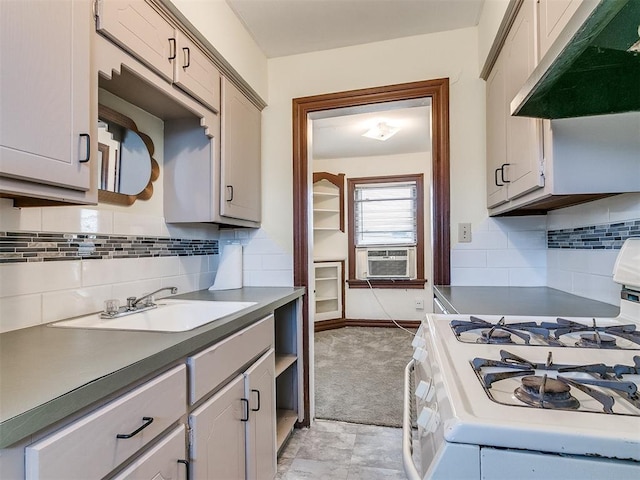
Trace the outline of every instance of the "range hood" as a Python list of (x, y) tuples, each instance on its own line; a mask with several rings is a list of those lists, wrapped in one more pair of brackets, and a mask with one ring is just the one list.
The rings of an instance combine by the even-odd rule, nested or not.
[(570, 21), (510, 104), (512, 115), (538, 118), (555, 119), (640, 111), (640, 0), (584, 0)]

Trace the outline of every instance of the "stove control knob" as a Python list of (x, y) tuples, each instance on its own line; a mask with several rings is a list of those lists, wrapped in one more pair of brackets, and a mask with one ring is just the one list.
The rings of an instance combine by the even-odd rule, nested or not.
[(421, 380), (418, 385), (415, 392), (416, 397), (421, 400), (430, 403), (433, 399), (435, 390), (431, 382), (428, 383), (423, 380)]
[(422, 336), (418, 336), (416, 335), (413, 339), (412, 343), (412, 347), (417, 348), (424, 348), (426, 345), (426, 341)]
[(416, 362), (421, 363), (423, 362), (427, 359), (428, 355), (428, 351), (422, 348), (416, 348), (414, 352), (413, 357), (416, 361)]
[(440, 421), (440, 417), (437, 411), (428, 407), (424, 407), (419, 415), (417, 420), (417, 424), (427, 433), (431, 433), (435, 432), (439, 425)]

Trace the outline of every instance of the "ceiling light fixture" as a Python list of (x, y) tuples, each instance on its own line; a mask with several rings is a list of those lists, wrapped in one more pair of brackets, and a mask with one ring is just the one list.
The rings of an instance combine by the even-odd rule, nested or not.
[(400, 129), (397, 127), (390, 125), (385, 122), (379, 122), (371, 128), (365, 133), (362, 136), (375, 139), (382, 141), (385, 141), (390, 138), (397, 133)]

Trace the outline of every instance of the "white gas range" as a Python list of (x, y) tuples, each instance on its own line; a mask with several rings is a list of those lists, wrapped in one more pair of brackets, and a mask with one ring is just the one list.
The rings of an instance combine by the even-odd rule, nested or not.
[[(427, 315), (414, 340), (414, 357), (405, 369), (405, 401), (403, 447), (405, 470), (410, 479), (508, 479), (640, 478), (640, 283), (640, 237), (625, 241), (614, 268), (614, 280), (623, 287), (620, 316), (613, 318), (570, 318), (485, 315)], [(418, 430), (412, 430), (410, 408), (415, 400)], [(416, 388), (411, 392), (411, 376)]]

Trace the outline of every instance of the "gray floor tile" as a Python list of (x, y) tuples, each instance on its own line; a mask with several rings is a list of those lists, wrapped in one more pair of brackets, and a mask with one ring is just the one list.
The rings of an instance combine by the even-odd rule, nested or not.
[(338, 465), (332, 462), (297, 458), (296, 457), (286, 473), (282, 478), (285, 480), (299, 480), (303, 479), (324, 480), (346, 480), (348, 475), (349, 469), (348, 465)]
[(289, 438), (284, 448), (280, 453), (279, 458), (295, 458), (301, 445), (303, 444), (307, 434), (310, 430), (307, 428), (302, 428), (300, 429), (295, 429)]
[(357, 434), (326, 432), (319, 431), (312, 428), (306, 436), (296, 455), (296, 459), (301, 459), (325, 461), (331, 462), (335, 464), (348, 465), (350, 462)]
[(406, 476), (403, 471), (399, 470), (361, 466), (352, 466), (349, 470), (347, 480), (405, 480)]
[(393, 436), (377, 435), (370, 435), (358, 434), (355, 443), (351, 460), (351, 464), (354, 465), (383, 468), (398, 470), (402, 470), (402, 449), (401, 440)]
[(310, 429), (298, 429), (294, 431), (278, 460), (278, 469), (277, 480), (327, 479), (334, 480), (392, 480), (405, 478), (402, 463), (402, 429), (324, 420), (319, 420), (314, 422)]

